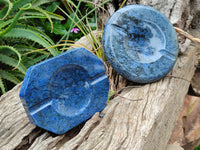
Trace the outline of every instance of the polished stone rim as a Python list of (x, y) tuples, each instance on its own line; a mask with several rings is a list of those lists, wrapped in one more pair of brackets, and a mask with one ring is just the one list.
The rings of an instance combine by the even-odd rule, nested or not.
[(162, 14), (158, 11), (151, 7), (142, 5), (129, 5), (119, 10), (112, 15), (106, 24), (104, 31), (103, 40), (103, 44), (106, 57), (109, 62), (116, 71), (121, 75), (130, 80), (134, 82), (145, 83), (153, 82), (158, 80), (167, 74), (172, 68), (177, 58), (178, 52), (178, 42), (175, 30), (169, 20)]
[(42, 128), (48, 130), (57, 134), (61, 134), (76, 126), (82, 122), (90, 118), (93, 114), (102, 110), (106, 106), (107, 98), (109, 90), (109, 84), (108, 79), (105, 73), (105, 69), (102, 61), (86, 49), (82, 48), (77, 48), (69, 51), (40, 63), (33, 66), (28, 69), (20, 91), (20, 98), (31, 122)]

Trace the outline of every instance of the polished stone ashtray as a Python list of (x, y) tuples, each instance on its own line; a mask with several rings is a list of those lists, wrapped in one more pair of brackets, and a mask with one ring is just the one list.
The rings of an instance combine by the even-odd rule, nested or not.
[(62, 54), (30, 67), (27, 71), (20, 92), (20, 97), (27, 114), (31, 122), (40, 127), (57, 134), (62, 134), (88, 119), (97, 112), (101, 111), (106, 106), (107, 98), (109, 90), (109, 84), (108, 79), (105, 73), (105, 69), (102, 61), (97, 57), (85, 49), (83, 48), (77, 48), (68, 51)]
[(148, 83), (156, 81), (160, 79), (166, 75), (173, 67), (176, 61), (178, 53), (178, 43), (177, 36), (172, 24), (170, 22), (165, 16), (158, 11), (153, 8), (149, 6), (141, 5), (129, 5), (115, 12), (110, 18), (106, 24), (104, 31), (103, 39), (103, 43), (105, 54), (107, 59), (111, 65), (119, 74), (128, 79), (134, 82), (143, 83)]

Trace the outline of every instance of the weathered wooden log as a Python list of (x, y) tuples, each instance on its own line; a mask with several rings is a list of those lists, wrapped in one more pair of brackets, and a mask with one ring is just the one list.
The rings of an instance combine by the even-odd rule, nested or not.
[[(169, 18), (172, 23), (180, 28), (184, 29), (188, 29), (188, 28), (191, 23), (193, 19), (200, 11), (200, 0), (192, 0), (194, 1), (186, 0), (126, 0), (126, 1), (123, 5), (139, 4), (152, 6), (153, 7), (162, 12), (165, 16)], [(121, 7), (124, 0), (111, 0), (111, 2), (107, 3), (105, 7), (106, 11), (107, 10), (103, 15), (101, 11), (99, 11), (101, 17), (102, 16), (104, 15), (104, 23), (106, 23), (106, 22), (111, 15), (118, 9)], [(93, 2), (98, 4), (103, 2), (105, 0), (93, 0)]]
[(191, 46), (190, 46), (186, 53), (180, 56), (170, 74), (163, 79), (155, 83), (149, 84), (139, 87), (128, 87), (118, 96), (112, 100), (102, 112), (105, 114), (103, 118), (99, 117), (99, 113), (97, 113), (89, 120), (86, 123), (79, 133), (78, 128), (72, 130), (63, 135), (59, 136), (54, 135), (38, 128), (34, 125), (30, 124), (19, 98), (19, 92), (21, 84), (18, 85), (10, 91), (3, 95), (0, 100), (0, 149), (4, 150), (17, 149), (56, 149), (81, 149), (85, 150), (102, 149), (111, 149), (109, 150), (118, 149), (142, 150), (149, 149), (164, 150), (170, 137), (172, 131), (183, 104), (189, 85), (195, 69), (194, 67), (196, 58), (195, 54), (196, 48)]
[[(102, 23), (105, 24), (111, 15), (117, 10), (121, 7), (126, 5), (137, 4), (148, 5), (153, 7), (158, 10), (162, 13), (170, 20), (173, 25), (180, 28), (185, 30), (187, 32), (190, 26), (194, 27), (198, 26), (200, 18), (200, 0), (192, 0), (194, 1), (186, 0), (125, 0), (127, 1), (121, 0), (111, 0), (111, 1), (104, 6), (104, 7), (106, 11), (99, 9), (98, 13), (99, 15), (99, 27), (100, 28), (102, 27)], [(127, 85), (127, 80), (117, 74), (112, 68), (108, 67), (109, 71), (108, 70), (109, 79), (111, 87), (112, 90), (116, 90), (119, 89), (124, 86)], [(191, 42), (190, 40), (185, 38), (185, 37), (178, 34), (179, 41), (179, 45), (180, 53), (184, 52), (190, 44)], [(94, 0), (92, 1), (96, 4), (100, 4), (105, 0)]]
[[(109, 103), (103, 111), (104, 117), (99, 117), (99, 113), (97, 113), (89, 120), (85, 123), (71, 130), (65, 134), (58, 136), (40, 129), (34, 125), (30, 124), (20, 101), (19, 96), (20, 84), (5, 94), (0, 99), (0, 150), (23, 149), (39, 150), (60, 149), (74, 149), (91, 150), (95, 149), (102, 150), (112, 149), (149, 150), (164, 150), (167, 144), (176, 121), (180, 112), (192, 77), (195, 69), (196, 49), (194, 46), (190, 46), (185, 53), (180, 56), (179, 57), (173, 69), (165, 78), (155, 83), (149, 84), (139, 87), (127, 87), (115, 98)], [(188, 0), (184, 1), (178, 0), (174, 0), (169, 2), (164, 0), (139, 0), (128, 0), (126, 4), (143, 3), (153, 6), (161, 11), (175, 24), (179, 27), (187, 29), (193, 17), (193, 11), (195, 12), (197, 5), (193, 5), (194, 3), (199, 4), (198, 0), (194, 0), (192, 4)], [(178, 18), (174, 17), (174, 23), (172, 17), (174, 15), (178, 13)]]

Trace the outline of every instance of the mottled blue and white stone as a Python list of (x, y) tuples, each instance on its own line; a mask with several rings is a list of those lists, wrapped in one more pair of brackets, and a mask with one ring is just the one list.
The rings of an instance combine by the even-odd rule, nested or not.
[(40, 127), (57, 134), (62, 134), (88, 119), (97, 112), (101, 111), (106, 106), (107, 98), (109, 90), (109, 84), (108, 79), (105, 73), (105, 69), (103, 64), (101, 60), (90, 52), (83, 48), (77, 48), (68, 51), (60, 55), (40, 63), (33, 66), (28, 69), (20, 91), (20, 96), (21, 100), (31, 122)]
[(153, 8), (149, 6), (141, 5), (131, 5), (121, 8), (113, 14), (110, 18), (106, 24), (104, 31), (103, 40), (103, 44), (106, 57), (109, 62), (112, 66), (119, 74), (128, 79), (134, 82), (143, 83), (148, 83), (156, 81), (160, 79), (166, 75), (173, 67), (176, 61), (178, 53), (178, 43), (177, 36), (172, 24), (170, 22), (165, 16), (158, 11)]

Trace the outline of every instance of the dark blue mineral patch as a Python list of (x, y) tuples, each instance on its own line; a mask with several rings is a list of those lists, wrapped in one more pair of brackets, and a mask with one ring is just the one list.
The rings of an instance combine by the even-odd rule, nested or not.
[(170, 22), (165, 16), (158, 11), (151, 7), (142, 5), (129, 5), (119, 10), (112, 15), (106, 24), (103, 37), (103, 44), (106, 57), (109, 62), (112, 66), (119, 74), (128, 79), (134, 82), (143, 83), (147, 83), (156, 81), (160, 79), (166, 75), (172, 68), (177, 58), (178, 52), (178, 43), (177, 36), (172, 24)]
[(105, 69), (103, 64), (101, 60), (87, 50), (83, 48), (77, 48), (68, 51), (62, 54), (35, 65), (29, 68), (27, 72), (21, 88), (20, 95), (21, 100), (31, 122), (40, 127), (57, 134), (62, 134), (88, 119), (97, 112), (101, 111), (106, 105), (109, 88), (109, 84), (107, 76), (105, 74)]

